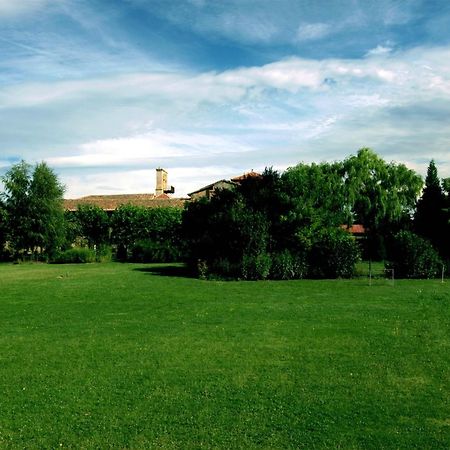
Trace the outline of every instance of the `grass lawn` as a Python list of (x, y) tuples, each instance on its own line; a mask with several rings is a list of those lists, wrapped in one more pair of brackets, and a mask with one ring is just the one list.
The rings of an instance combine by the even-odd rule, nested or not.
[(369, 287), (367, 279), (275, 282), (215, 282), (163, 275), (154, 271), (155, 265), (108, 264), (100, 265), (0, 265), (0, 448), (181, 448), (282, 448), (400, 448), (411, 449), (450, 448), (450, 285), (439, 280), (413, 281), (374, 279)]

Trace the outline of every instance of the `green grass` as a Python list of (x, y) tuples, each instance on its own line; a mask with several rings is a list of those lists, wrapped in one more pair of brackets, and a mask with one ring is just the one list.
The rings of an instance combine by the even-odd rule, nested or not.
[(0, 448), (166, 448), (173, 449), (206, 448), (309, 448), (424, 448), (450, 448), (450, 286), (437, 280), (413, 281), (374, 279), (370, 287), (367, 279), (275, 282), (216, 282), (161, 275), (151, 271), (155, 266), (121, 264), (87, 265), (0, 265)]

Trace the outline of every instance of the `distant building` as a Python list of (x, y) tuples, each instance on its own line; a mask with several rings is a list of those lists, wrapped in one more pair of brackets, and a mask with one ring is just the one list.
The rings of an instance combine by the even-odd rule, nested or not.
[(91, 195), (74, 199), (64, 199), (64, 208), (69, 211), (76, 211), (79, 205), (92, 205), (97, 206), (110, 214), (121, 205), (128, 205), (139, 206), (148, 208), (167, 207), (172, 207), (183, 208), (186, 202), (204, 197), (210, 199), (218, 189), (230, 189), (241, 183), (246, 178), (262, 177), (259, 173), (252, 171), (228, 180), (224, 179), (217, 181), (188, 194), (189, 198), (177, 198), (169, 196), (175, 192), (174, 186), (168, 187), (168, 173), (165, 169), (156, 168), (156, 185), (154, 194), (145, 193), (139, 194), (98, 195)]
[(205, 197), (209, 199), (214, 195), (217, 190), (222, 189), (230, 189), (241, 183), (244, 179), (249, 178), (260, 178), (261, 176), (259, 173), (252, 171), (236, 177), (235, 177), (230, 180), (223, 179), (210, 184), (188, 194), (191, 199), (194, 200)]
[(233, 182), (228, 180), (223, 179), (210, 184), (188, 194), (189, 197), (194, 200), (204, 197), (210, 199), (218, 189), (230, 189), (237, 184)]
[(173, 198), (168, 195), (175, 192), (174, 186), (168, 189), (168, 174), (166, 170), (159, 168), (156, 171), (156, 185), (155, 194), (130, 194), (108, 195), (92, 195), (74, 199), (64, 199), (64, 208), (69, 211), (75, 211), (79, 205), (91, 205), (99, 207), (105, 211), (110, 213), (122, 205), (128, 205), (139, 206), (148, 208), (171, 207), (183, 208), (185, 203), (190, 199), (184, 198)]

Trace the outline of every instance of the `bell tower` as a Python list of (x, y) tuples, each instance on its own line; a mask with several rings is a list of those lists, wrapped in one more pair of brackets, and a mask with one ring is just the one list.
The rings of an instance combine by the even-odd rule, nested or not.
[(163, 194), (167, 189), (167, 183), (168, 175), (167, 171), (161, 168), (157, 168), (156, 171), (156, 186), (155, 195), (157, 196)]

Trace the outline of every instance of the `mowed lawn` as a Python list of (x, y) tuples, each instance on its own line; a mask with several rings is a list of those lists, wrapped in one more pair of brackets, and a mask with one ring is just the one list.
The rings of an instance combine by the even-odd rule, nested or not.
[(297, 448), (424, 448), (450, 448), (450, 285), (439, 280), (405, 281), (375, 279), (369, 287), (367, 279), (275, 282), (223, 282), (188, 279), (170, 271), (161, 275), (156, 269), (161, 266), (108, 263), (101, 265), (0, 265), (0, 448), (167, 448), (172, 449)]

